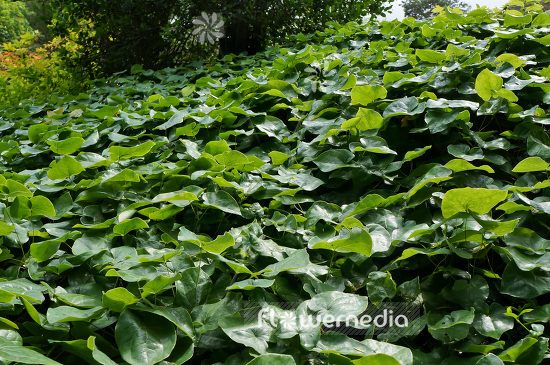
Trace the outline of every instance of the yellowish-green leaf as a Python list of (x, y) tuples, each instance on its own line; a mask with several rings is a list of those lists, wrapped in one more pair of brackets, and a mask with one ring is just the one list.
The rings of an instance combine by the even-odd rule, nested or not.
[(84, 139), (80, 137), (73, 137), (60, 141), (46, 141), (50, 146), (50, 148), (54, 153), (62, 155), (68, 155), (73, 153), (77, 151), (84, 143)]
[(519, 162), (511, 171), (521, 173), (541, 171), (545, 171), (549, 168), (550, 164), (546, 162), (546, 161), (539, 157), (528, 157)]
[(503, 80), (501, 76), (496, 75), (488, 69), (483, 69), (478, 75), (475, 82), (475, 89), (478, 95), (484, 100), (490, 100), (492, 96), (496, 96), (496, 93), (501, 89), (503, 84)]
[(356, 128), (361, 131), (382, 128), (384, 120), (382, 116), (376, 111), (371, 109), (359, 108), (356, 117), (349, 120), (343, 122), (341, 128), (346, 129)]
[(526, 61), (520, 59), (517, 55), (508, 53), (506, 53), (499, 55), (495, 60), (495, 62), (507, 62), (509, 63), (515, 68), (521, 67)]
[(465, 212), (480, 215), (487, 214), (495, 205), (507, 198), (507, 191), (493, 189), (477, 188), (459, 188), (455, 189), (451, 189), (444, 195), (441, 206), (442, 212), (444, 218), (449, 218), (458, 213)]
[(60, 160), (52, 163), (47, 171), (48, 177), (52, 180), (60, 180), (65, 179), (71, 176), (77, 175), (85, 170), (81, 164), (73, 158), (69, 156), (65, 156)]
[(423, 61), (436, 64), (439, 63), (446, 58), (446, 54), (438, 52), (433, 50), (425, 49), (416, 49), (415, 53), (417, 57)]
[(292, 156), (278, 151), (272, 151), (268, 153), (270, 154), (269, 155), (272, 160), (273, 165), (278, 166), (284, 163), (287, 159), (291, 157)]
[(352, 104), (360, 104), (365, 106), (371, 103), (375, 100), (385, 98), (387, 95), (387, 90), (383, 86), (377, 85), (358, 85), (353, 88), (351, 92), (351, 96)]
[(453, 159), (443, 166), (450, 169), (454, 171), (455, 172), (459, 172), (471, 170), (480, 170), (485, 171), (489, 173), (494, 173), (494, 171), (491, 167), (487, 165), (483, 165), (478, 167), (474, 165), (467, 161), (460, 159)]

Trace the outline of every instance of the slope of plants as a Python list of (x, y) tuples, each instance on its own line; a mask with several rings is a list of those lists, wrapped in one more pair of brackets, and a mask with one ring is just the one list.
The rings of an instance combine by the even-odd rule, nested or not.
[[(42, 103), (24, 103), (1, 112), (1, 205), (0, 358), (5, 363), (200, 364), (538, 364), (548, 357), (550, 298), (549, 181), (550, 141), (547, 131), (550, 96), (550, 15), (534, 7), (497, 14), (482, 7), (462, 16), (446, 9), (429, 22), (395, 21), (372, 25), (332, 24), (322, 33), (296, 36), (287, 46), (246, 58), (227, 56), (217, 64), (150, 71), (135, 65), (130, 75), (116, 75), (75, 96), (54, 96)], [(335, 334), (300, 318), (316, 316), (359, 315), (370, 305), (416, 303), (422, 306), (421, 316), (414, 321), (414, 331), (368, 335)], [(258, 316), (259, 307), (277, 312), (276, 319)]]

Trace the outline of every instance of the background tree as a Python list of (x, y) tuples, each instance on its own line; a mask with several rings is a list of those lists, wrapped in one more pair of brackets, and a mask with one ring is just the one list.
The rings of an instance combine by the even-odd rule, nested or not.
[(43, 44), (54, 39), (48, 26), (48, 23), (51, 22), (52, 16), (51, 11), (51, 7), (45, 6), (43, 0), (25, 0), (24, 2), (28, 10), (25, 15), (28, 22), (31, 28), (39, 33), (40, 36), (38, 40), (41, 44)]
[(469, 11), (471, 7), (466, 3), (462, 1), (458, 0), (405, 0), (402, 4), (403, 9), (406, 17), (412, 17), (416, 19), (423, 19), (428, 18), (433, 16), (432, 10), (437, 6), (447, 7), (452, 8), (460, 8), (465, 12)]
[[(194, 59), (202, 59), (214, 54), (222, 54), (246, 52), (252, 54), (270, 45), (285, 40), (289, 34), (322, 30), (326, 21), (334, 21), (343, 23), (369, 15), (382, 15), (391, 8), (390, 4), (393, 0), (184, 0), (95, 0), (77, 2), (70, 0), (41, 0), (53, 11), (52, 28), (54, 35), (67, 35), (73, 32), (80, 49), (76, 66), (86, 70), (89, 75), (96, 76), (127, 70), (134, 64), (141, 63), (144, 67), (155, 69), (174, 65)], [(191, 22), (203, 12), (210, 14), (215, 12), (221, 15), (225, 22), (224, 32), (226, 36), (214, 47), (198, 42), (197, 36), (192, 34), (195, 25)]]

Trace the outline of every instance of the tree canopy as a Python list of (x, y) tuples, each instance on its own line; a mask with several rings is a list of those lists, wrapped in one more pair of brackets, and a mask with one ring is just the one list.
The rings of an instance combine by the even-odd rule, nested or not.
[[(103, 0), (77, 2), (66, 0), (50, 1), (53, 12), (53, 30), (55, 35), (67, 35), (74, 32), (80, 51), (76, 66), (85, 68), (91, 75), (107, 74), (127, 70), (134, 64), (156, 69), (196, 59), (204, 59), (214, 55), (245, 52), (253, 54), (276, 42), (284, 41), (289, 34), (316, 32), (323, 29), (326, 22), (331, 21), (343, 23), (369, 15), (383, 15), (390, 7), (391, 0), (287, 0), (283, 1), (247, 0), (123, 0), (119, 1)], [(204, 12), (208, 14), (219, 13), (225, 21), (224, 36), (220, 42), (219, 48), (201, 44), (193, 33), (195, 26), (192, 21)]]

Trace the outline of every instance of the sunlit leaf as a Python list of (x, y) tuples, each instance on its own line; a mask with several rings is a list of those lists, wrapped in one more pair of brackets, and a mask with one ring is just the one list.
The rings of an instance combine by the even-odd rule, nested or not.
[(463, 212), (473, 213), (480, 215), (488, 213), (491, 209), (506, 198), (507, 192), (503, 190), (488, 189), (480, 188), (459, 188), (450, 190), (444, 196), (441, 206), (442, 213), (445, 218), (449, 218), (458, 213)]

